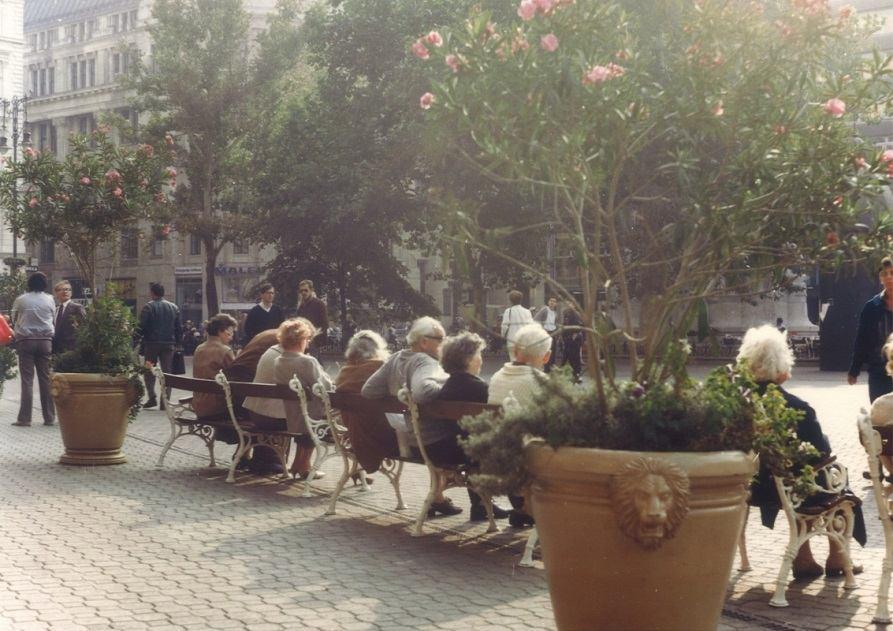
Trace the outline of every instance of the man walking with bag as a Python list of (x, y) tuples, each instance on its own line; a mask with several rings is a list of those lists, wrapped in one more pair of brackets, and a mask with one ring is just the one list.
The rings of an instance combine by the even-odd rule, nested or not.
[[(175, 346), (182, 337), (182, 330), (178, 306), (164, 299), (165, 289), (160, 283), (150, 283), (151, 300), (142, 308), (139, 321), (139, 332), (143, 342), (146, 362), (154, 365), (160, 362), (163, 372), (171, 373), (171, 364)], [(155, 407), (158, 403), (155, 392), (155, 376), (149, 371), (144, 376), (148, 399), (142, 407), (147, 408)]]

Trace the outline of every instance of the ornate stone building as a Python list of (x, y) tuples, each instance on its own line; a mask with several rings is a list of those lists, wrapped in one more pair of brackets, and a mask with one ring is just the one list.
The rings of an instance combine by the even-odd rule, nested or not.
[[(66, 156), (69, 134), (93, 132), (104, 113), (115, 113), (138, 125), (138, 116), (129, 106), (128, 93), (120, 84), (137, 55), (151, 59), (151, 40), (144, 26), (151, 15), (151, 0), (26, 0), (24, 4), (24, 89), (29, 96), (27, 116), (34, 148)], [(123, 231), (118, 242), (110, 244), (103, 257), (99, 278), (113, 282), (124, 291), (125, 299), (136, 309), (148, 299), (148, 284), (157, 280), (165, 285), (169, 297), (181, 306), (184, 318), (198, 322), (204, 319), (202, 291), (203, 256), (199, 242), (190, 235), (173, 233), (168, 239), (153, 240), (136, 228)], [(254, 305), (250, 289), (262, 279), (261, 269), (271, 256), (269, 249), (246, 243), (226, 245), (220, 255), (217, 270), (218, 293), (223, 310), (238, 310)], [(69, 279), (77, 297), (83, 297), (82, 283), (75, 265), (59, 243), (29, 244), (31, 258), (52, 280)], [(275, 8), (275, 0), (247, 0), (244, 5), (252, 17), (252, 28), (256, 32), (264, 27), (267, 15)], [(19, 5), (23, 3), (3, 1), (0, 6)]]
[[(3, 0), (0, 4), (0, 99), (7, 101), (24, 95), (23, 75), (22, 69), (24, 45), (23, 32), (24, 0)], [(25, 252), (24, 244), (21, 240), (14, 249), (12, 234), (4, 211), (0, 211), (0, 260), (11, 257), (14, 252), (19, 256)], [(12, 123), (12, 113), (10, 108), (3, 109), (0, 105), (0, 136), (8, 138), (6, 148), (0, 143), (0, 153), (7, 151), (11, 143)], [(6, 271), (6, 265), (1, 265), (0, 269)]]

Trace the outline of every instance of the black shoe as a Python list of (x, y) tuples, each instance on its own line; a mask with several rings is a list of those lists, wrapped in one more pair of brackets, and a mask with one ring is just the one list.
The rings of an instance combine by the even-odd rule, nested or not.
[(433, 502), (429, 508), (427, 515), (428, 518), (434, 518), (438, 513), (444, 516), (452, 516), (460, 514), (464, 511), (462, 508), (455, 506), (449, 498), (445, 498), (445, 500), (441, 502)]
[[(476, 504), (471, 506), (469, 521), (476, 522), (486, 521), (488, 518), (486, 512), (486, 507), (482, 504)], [(507, 519), (510, 515), (511, 511), (502, 508), (495, 504), (492, 504), (492, 508), (494, 519)]]
[(44, 421), (43, 425), (46, 426), (53, 426), (55, 425), (55, 421)]
[(149, 408), (156, 407), (158, 403), (157, 404), (157, 400), (153, 398), (146, 401), (142, 406), (145, 410), (145, 408)]
[(10, 424), (14, 426), (26, 427), (30, 427), (32, 423), (28, 422), (23, 422), (17, 421)]
[(508, 518), (510, 526), (514, 528), (521, 528), (535, 526), (535, 522), (532, 516), (513, 510), (509, 514)]

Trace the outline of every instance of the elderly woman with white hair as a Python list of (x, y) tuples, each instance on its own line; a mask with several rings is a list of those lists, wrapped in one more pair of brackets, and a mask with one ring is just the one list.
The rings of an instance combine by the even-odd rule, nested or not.
[[(790, 379), (794, 356), (787, 339), (787, 334), (769, 324), (749, 329), (744, 336), (737, 358), (738, 364), (747, 364), (762, 393), (771, 383), (776, 385), (789, 408), (802, 412), (803, 416), (797, 425), (796, 432), (799, 439), (812, 444), (820, 453), (823, 459), (831, 455), (831, 446), (817, 419), (815, 410), (806, 402), (783, 389), (781, 385)], [(800, 549), (793, 563), (793, 573), (796, 580), (811, 579), (822, 575), (837, 576), (843, 574), (844, 556), (834, 540), (829, 538), (830, 551), (824, 569), (813, 559), (808, 540)], [(763, 526), (773, 528), (780, 504), (771, 472), (762, 467), (752, 487), (750, 503), (760, 508)], [(866, 540), (865, 524), (861, 508), (857, 506), (854, 512), (855, 518), (853, 537), (864, 547)], [(853, 570), (857, 573), (862, 571), (862, 566), (854, 566)]]
[(512, 396), (522, 406), (530, 404), (534, 394), (540, 387), (538, 377), (546, 377), (543, 368), (551, 354), (552, 338), (540, 323), (532, 323), (519, 328), (514, 338), (513, 361), (504, 364), (502, 368), (494, 374), (490, 381), (488, 403), (502, 405), (507, 397)]
[[(361, 466), (368, 472), (377, 471), (384, 459), (399, 457), (398, 443), (395, 432), (383, 414), (359, 414), (352, 412), (342, 411), (341, 418), (349, 433), (352, 447)], [(389, 356), (385, 340), (376, 332), (369, 330), (361, 330), (354, 334), (348, 342), (345, 354), (346, 364), (342, 366), (335, 380), (336, 391), (359, 394), (367, 381), (385, 362)]]
[[(397, 395), (401, 388), (408, 387), (415, 402), (421, 404), (435, 400), (448, 377), (439, 362), (441, 346), (445, 338), (445, 329), (437, 319), (425, 316), (414, 321), (406, 337), (409, 348), (394, 354), (366, 381), (361, 392), (362, 396), (373, 399)], [(421, 442), (426, 446), (451, 437), (452, 433), (450, 427), (435, 420), (420, 419)], [(429, 516), (458, 514), (462, 511), (439, 491), (431, 506)], [(392, 425), (400, 424), (409, 429), (401, 417), (393, 418), (389, 416)]]

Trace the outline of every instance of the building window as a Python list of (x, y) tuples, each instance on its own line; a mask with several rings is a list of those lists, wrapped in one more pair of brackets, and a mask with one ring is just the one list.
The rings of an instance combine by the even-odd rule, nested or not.
[(78, 66), (77, 62), (72, 62), (70, 65), (70, 90), (77, 90), (78, 86)]
[(90, 58), (92, 59), (87, 60), (87, 85), (90, 87), (94, 87), (96, 82), (95, 83), (96, 75), (96, 62), (95, 58)]
[(52, 95), (55, 93), (55, 68), (50, 66), (47, 70), (48, 95)]
[(86, 26), (85, 22), (78, 23), (78, 41), (82, 42), (86, 40)]
[(48, 48), (50, 48), (57, 43), (58, 39), (58, 29), (49, 29), (47, 37), (48, 41)]
[(30, 35), (29, 40), (31, 51), (34, 52), (37, 50), (38, 38), (37, 34), (35, 33)]
[(121, 53), (114, 53), (112, 56), (112, 76), (114, 77), (121, 73)]
[(130, 21), (131, 29), (136, 29), (137, 27), (137, 22), (138, 10), (131, 10), (130, 13)]
[(120, 17), (121, 25), (121, 31), (125, 33), (128, 29), (129, 15), (128, 13), (122, 13)]
[(121, 259), (138, 259), (138, 231), (135, 229), (126, 229), (121, 231)]
[(38, 77), (39, 75), (38, 70), (31, 70), (31, 76), (32, 92), (37, 93), (39, 89), (39, 81)]
[(247, 241), (243, 240), (237, 240), (233, 242), (233, 255), (245, 255), (249, 253), (249, 246)]
[(39, 33), (39, 42), (38, 46), (40, 50), (42, 50), (46, 48), (46, 33), (47, 32), (43, 31)]
[(79, 76), (79, 81), (78, 83), (81, 88), (87, 87), (87, 61), (82, 59), (79, 63), (79, 67), (80, 71)]
[(163, 257), (164, 253), (164, 239), (153, 239), (150, 252), (152, 258), (159, 258)]
[(201, 255), (201, 241), (197, 235), (190, 235), (189, 248), (189, 255)]
[(55, 263), (55, 252), (54, 241), (50, 240), (45, 240), (40, 243), (39, 258), (41, 263)]
[(108, 16), (108, 26), (112, 33), (119, 33), (119, 18), (118, 14)]

